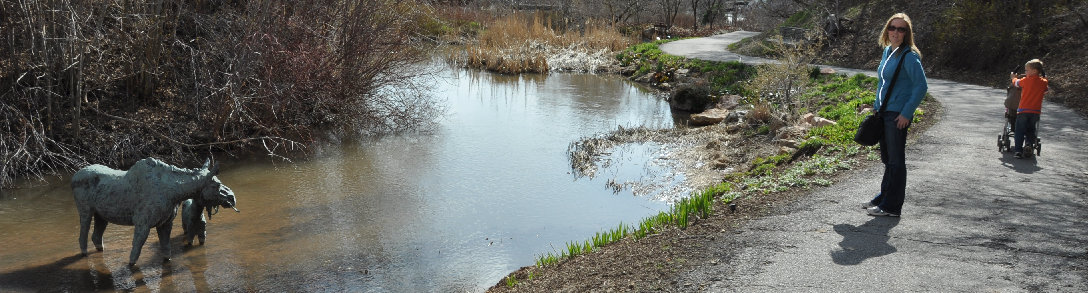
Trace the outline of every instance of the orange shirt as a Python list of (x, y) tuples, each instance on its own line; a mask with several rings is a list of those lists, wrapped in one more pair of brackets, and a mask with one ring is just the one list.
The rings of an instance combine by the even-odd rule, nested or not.
[(1044, 94), (1047, 90), (1048, 86), (1048, 80), (1037, 75), (1030, 75), (1023, 78), (1014, 80), (1014, 83), (1018, 86), (1022, 88), (1022, 92), (1020, 102), (1018, 108), (1017, 113), (1028, 113), (1041, 114), (1041, 109), (1042, 101)]

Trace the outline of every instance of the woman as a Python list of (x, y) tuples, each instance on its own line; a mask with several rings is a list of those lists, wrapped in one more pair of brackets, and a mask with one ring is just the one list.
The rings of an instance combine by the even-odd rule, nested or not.
[(877, 98), (873, 109), (879, 109), (887, 97), (887, 105), (882, 114), (884, 121), (884, 137), (880, 142), (881, 159), (885, 166), (880, 192), (871, 200), (862, 204), (869, 215), (899, 217), (904, 202), (907, 172), (905, 164), (905, 146), (907, 134), (915, 111), (926, 94), (928, 86), (920, 59), (922, 55), (915, 45), (911, 20), (905, 13), (897, 13), (889, 18), (880, 35), (879, 44), (884, 48), (882, 57), (877, 71), (878, 82)]

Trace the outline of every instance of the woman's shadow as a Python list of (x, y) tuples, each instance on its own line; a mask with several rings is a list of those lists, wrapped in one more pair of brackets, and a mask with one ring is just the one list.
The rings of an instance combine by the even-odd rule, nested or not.
[(847, 224), (839, 224), (834, 226), (834, 230), (839, 234), (843, 236), (843, 240), (839, 244), (840, 248), (829, 253), (834, 263), (841, 265), (857, 265), (870, 258), (887, 255), (895, 252), (898, 250), (887, 242), (891, 238), (888, 235), (889, 231), (898, 224), (900, 219), (897, 217), (875, 217), (860, 226), (855, 226)]

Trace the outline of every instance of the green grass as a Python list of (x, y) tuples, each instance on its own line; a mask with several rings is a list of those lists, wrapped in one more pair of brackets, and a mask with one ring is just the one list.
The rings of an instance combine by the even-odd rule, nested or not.
[(638, 65), (634, 76), (640, 76), (648, 73), (663, 71), (664, 68), (679, 68), (686, 58), (666, 54), (659, 49), (658, 45), (676, 40), (675, 38), (670, 40), (662, 40), (646, 43), (637, 44), (618, 54), (617, 57), (623, 67), (632, 64)]
[(667, 227), (687, 228), (696, 218), (704, 219), (709, 218), (712, 213), (715, 198), (731, 190), (731, 185), (727, 183), (722, 183), (691, 194), (688, 198), (682, 199), (674, 204), (668, 212), (662, 212), (642, 220), (636, 228), (622, 223), (610, 230), (596, 233), (591, 239), (580, 242), (576, 241), (567, 242), (565, 251), (557, 253), (548, 253), (537, 256), (536, 265), (541, 267), (557, 263), (562, 260), (589, 253), (598, 248), (620, 241), (629, 236), (637, 240), (656, 233)]
[[(503, 283), (509, 288), (513, 288), (517, 286), (521, 281), (522, 280), (518, 280), (517, 276), (514, 274), (510, 274), (505, 278), (503, 279)], [(535, 275), (535, 274), (531, 272), (530, 271), (526, 277), (525, 281), (528, 281), (534, 279)]]
[(803, 95), (801, 99), (820, 109), (817, 115), (837, 122), (837, 125), (830, 125), (811, 129), (806, 139), (820, 139), (835, 145), (842, 145), (853, 144), (853, 136), (860, 122), (865, 116), (857, 113), (857, 108), (863, 104), (872, 105), (875, 99), (876, 78), (858, 74), (851, 77), (837, 75), (825, 78), (822, 83)]
[(518, 283), (518, 281), (516, 277), (512, 275), (505, 278), (505, 284), (508, 288), (512, 288), (516, 286)]
[(712, 91), (719, 94), (726, 93), (747, 96), (752, 95), (742, 84), (756, 74), (756, 67), (735, 61), (725, 62), (705, 61), (666, 54), (660, 50), (659, 45), (679, 39), (670, 39), (638, 44), (630, 47), (616, 56), (622, 66), (637, 65), (634, 76), (642, 76), (649, 73), (662, 72), (670, 72), (677, 69), (688, 69), (694, 72), (708, 73), (706, 77), (709, 82)]

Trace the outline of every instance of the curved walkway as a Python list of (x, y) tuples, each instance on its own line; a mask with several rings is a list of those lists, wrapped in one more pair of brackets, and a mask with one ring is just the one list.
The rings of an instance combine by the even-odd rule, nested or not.
[[(996, 141), (1002, 121), (1004, 90), (930, 78), (929, 91), (945, 108), (939, 122), (924, 133), (912, 133), (913, 142), (907, 146), (908, 184), (902, 218), (869, 217), (858, 205), (877, 192), (882, 170), (880, 163), (857, 171), (832, 186), (814, 190), (808, 197), (775, 209), (772, 215), (746, 223), (735, 236), (718, 240), (722, 266), (714, 262), (680, 275), (679, 283), (698, 284), (703, 291), (770, 292), (960, 291), (975, 292), (1088, 292), (1088, 122), (1073, 111), (1052, 103), (1044, 103), (1040, 132), (1042, 155), (1030, 160), (1014, 159), (1011, 154), (997, 152)], [(736, 32), (717, 36), (666, 43), (660, 49), (669, 54), (709, 60), (761, 63), (767, 59), (742, 56), (726, 51), (725, 46), (756, 33)], [(842, 73), (875, 75), (875, 71), (834, 68)]]

